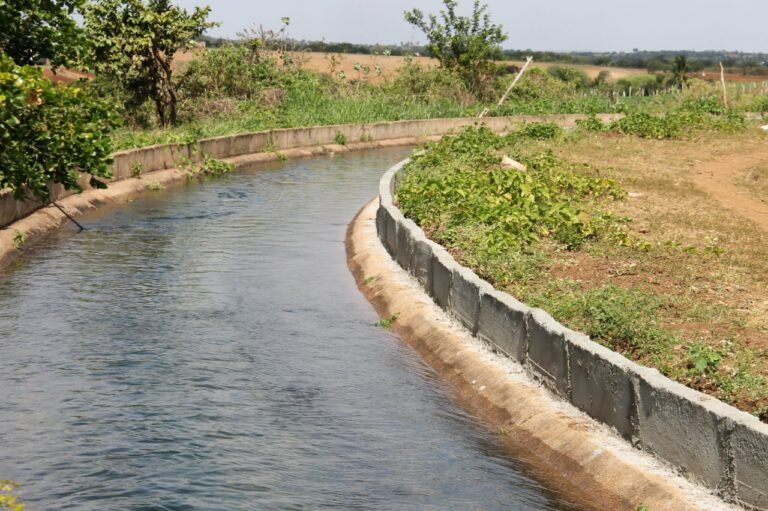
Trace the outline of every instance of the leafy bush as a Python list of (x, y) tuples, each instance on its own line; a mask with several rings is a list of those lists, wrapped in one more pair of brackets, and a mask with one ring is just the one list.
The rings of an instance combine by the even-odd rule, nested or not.
[(525, 124), (517, 133), (523, 137), (526, 138), (542, 140), (550, 140), (562, 136), (563, 132), (562, 128), (558, 125), (554, 123), (544, 122), (534, 122)]
[(585, 72), (579, 69), (572, 67), (551, 66), (547, 70), (548, 73), (554, 77), (568, 84), (577, 89), (587, 88), (591, 85), (591, 81)]
[(465, 84), (457, 73), (451, 70), (443, 68), (427, 68), (414, 61), (413, 57), (406, 57), (404, 65), (398, 69), (397, 73), (392, 81), (382, 87), (382, 91), (396, 96), (398, 95), (415, 96), (426, 101), (438, 99), (455, 101), (461, 103), (475, 102), (476, 101)]
[(595, 116), (593, 115), (583, 119), (578, 119), (574, 122), (578, 128), (584, 131), (591, 132), (602, 132), (607, 130), (608, 126)]
[(41, 71), (35, 67), (18, 66), (9, 58), (0, 53), (0, 188), (10, 188), (18, 199), (26, 198), (28, 191), (44, 201), (49, 195), (48, 183), (60, 183), (67, 189), (80, 190), (78, 180), (81, 172), (91, 173), (90, 185), (98, 187), (106, 186), (97, 178), (109, 178), (112, 146), (108, 134), (115, 126), (115, 118), (106, 104), (96, 100), (78, 85), (69, 86), (55, 85), (43, 77)]
[(657, 116), (642, 112), (633, 112), (614, 122), (610, 126), (611, 130), (625, 134), (634, 135), (642, 138), (661, 139), (675, 138), (681, 134), (680, 126), (675, 118), (668, 115), (662, 116)]
[(246, 100), (255, 98), (265, 88), (281, 86), (281, 78), (274, 59), (244, 45), (228, 44), (224, 46), (204, 52), (199, 59), (192, 60), (179, 81), (179, 92), (188, 98), (230, 98)]
[[(611, 231), (610, 227), (618, 221), (596, 207), (601, 201), (621, 197), (625, 194), (613, 181), (578, 175), (567, 164), (548, 152), (529, 158), (518, 157), (529, 169), (525, 173), (500, 166), (502, 149), (509, 149), (510, 140), (496, 135), (485, 127), (472, 127), (430, 146), (424, 153), (415, 155), (397, 193), (397, 199), (404, 213), (451, 247), (461, 248), (460, 240), (468, 226), (481, 229), (483, 249), (489, 254), (498, 254), (511, 248), (521, 249), (543, 238), (549, 238), (573, 249), (590, 239)], [(519, 141), (519, 133), (514, 138)]]

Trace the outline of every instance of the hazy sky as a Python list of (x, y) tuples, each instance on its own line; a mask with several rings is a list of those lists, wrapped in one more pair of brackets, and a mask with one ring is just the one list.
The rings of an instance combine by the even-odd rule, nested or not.
[[(510, 37), (504, 46), (508, 48), (546, 50), (630, 51), (634, 48), (653, 50), (666, 49), (768, 51), (768, 0), (641, 0), (637, 1), (595, 0), (487, 0), (493, 21), (502, 24)], [(221, 26), (211, 31), (211, 35), (232, 37), (242, 29), (261, 24), (268, 28), (279, 28), (281, 16), (291, 17), (290, 36), (299, 39), (375, 43), (424, 42), (424, 37), (403, 20), (403, 11), (416, 6), (426, 12), (437, 12), (442, 6), (442, 0), (262, 0), (248, 2), (241, 0), (178, 0), (183, 6), (208, 5), (212, 7), (212, 20), (222, 22)], [(471, 7), (472, 0), (459, 0), (460, 9), (466, 14)]]

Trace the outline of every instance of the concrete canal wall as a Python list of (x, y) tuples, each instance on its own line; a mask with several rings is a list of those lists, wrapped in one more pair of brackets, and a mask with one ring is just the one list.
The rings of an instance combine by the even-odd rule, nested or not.
[[(164, 144), (118, 152), (114, 156), (112, 183), (157, 171), (175, 168), (185, 162), (199, 162), (206, 156), (221, 159), (239, 159), (248, 160), (247, 155), (305, 149), (311, 154), (323, 153), (322, 149), (337, 150), (377, 147), (383, 142), (397, 143), (398, 139), (404, 144), (413, 143), (417, 140), (444, 135), (461, 127), (477, 123), (479, 119), (469, 118), (433, 119), (385, 122), (362, 125), (342, 125), (272, 130), (211, 138), (188, 144)], [(16, 201), (8, 191), (1, 191), (0, 196), (0, 228), (7, 226), (42, 207), (39, 201)], [(573, 125), (583, 115), (554, 115), (544, 116), (489, 117), (482, 120), (483, 124), (496, 131), (503, 131), (516, 124), (539, 121), (550, 121), (565, 126)], [(52, 197), (58, 200), (71, 194), (58, 187), (53, 189)], [(615, 119), (617, 115), (602, 115), (603, 120)], [(87, 179), (82, 179), (81, 184), (87, 188)], [(345, 146), (338, 145), (341, 140), (347, 141)]]
[(584, 335), (564, 327), (543, 310), (530, 308), (505, 293), (496, 290), (469, 269), (459, 265), (444, 248), (428, 239), (415, 223), (405, 218), (392, 201), (405, 161), (387, 171), (381, 180), (376, 225), (381, 241), (394, 260), (414, 277), (439, 307), (445, 310), (473, 334), (524, 366), (529, 375), (543, 384), (555, 394), (599, 421), (614, 428), (623, 438), (669, 462), (685, 474), (714, 489), (727, 500), (757, 509), (768, 509), (768, 426), (752, 416), (709, 396), (672, 381), (653, 369), (641, 366), (594, 342)]

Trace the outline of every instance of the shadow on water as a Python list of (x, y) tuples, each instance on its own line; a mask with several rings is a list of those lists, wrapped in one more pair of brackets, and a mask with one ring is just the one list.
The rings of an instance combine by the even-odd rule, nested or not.
[(238, 173), (192, 186), (182, 186), (84, 217), (88, 230), (78, 235), (66, 229), (31, 250), (0, 278), (0, 347), (5, 369), (0, 375), (0, 475), (20, 482), (30, 509), (125, 510), (379, 509), (478, 509), (563, 510), (575, 508), (525, 474), (495, 438), (451, 401), (444, 386), (406, 345), (375, 325), (377, 318), (347, 271), (343, 241), (347, 223), (376, 190), (380, 174), (408, 151), (396, 149), (270, 164), (260, 171)]

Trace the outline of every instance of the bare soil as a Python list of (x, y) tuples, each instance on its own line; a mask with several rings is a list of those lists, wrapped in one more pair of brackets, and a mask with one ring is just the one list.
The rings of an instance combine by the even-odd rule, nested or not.
[[(593, 289), (609, 284), (625, 287), (639, 287), (664, 298), (668, 305), (658, 313), (663, 326), (677, 333), (686, 343), (703, 343), (724, 354), (717, 377), (738, 383), (729, 399), (738, 408), (768, 416), (768, 396), (751, 377), (768, 379), (768, 205), (768, 188), (760, 180), (768, 177), (762, 170), (768, 168), (768, 137), (755, 126), (747, 132), (733, 135), (711, 134), (688, 140), (663, 141), (605, 135), (592, 135), (561, 145), (555, 152), (568, 160), (590, 164), (602, 174), (615, 179), (630, 193), (630, 197), (610, 207), (615, 214), (630, 218), (629, 228), (633, 239), (647, 244), (648, 250), (614, 250), (604, 247), (582, 252), (563, 252), (554, 254), (546, 272), (554, 279), (561, 278), (575, 281), (581, 289)], [(713, 381), (680, 374), (676, 378), (692, 387), (722, 397), (712, 387)], [(691, 344), (677, 346), (680, 353), (671, 354), (684, 364)]]

